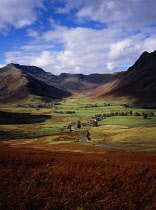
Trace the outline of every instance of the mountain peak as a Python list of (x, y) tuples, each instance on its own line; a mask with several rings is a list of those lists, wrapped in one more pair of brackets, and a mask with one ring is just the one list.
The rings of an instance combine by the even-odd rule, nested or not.
[(144, 51), (140, 56), (136, 62), (127, 70), (130, 71), (134, 69), (141, 69), (139, 68), (143, 69), (148, 65), (152, 63), (155, 63), (156, 57), (156, 51), (150, 53), (146, 51)]
[(10, 63), (5, 66), (11, 68), (13, 67), (17, 68), (21, 66), (18, 64)]
[(141, 54), (140, 58), (143, 57), (148, 56), (150, 53), (146, 51), (145, 51)]
[(150, 57), (151, 59), (151, 57), (156, 56), (156, 50), (150, 53), (146, 51), (143, 52), (138, 60), (141, 58), (143, 58)]

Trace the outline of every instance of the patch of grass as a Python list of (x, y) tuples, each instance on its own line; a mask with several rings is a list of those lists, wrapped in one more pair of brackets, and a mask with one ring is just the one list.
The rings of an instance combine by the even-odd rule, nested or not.
[(41, 137), (46, 136), (48, 136), (60, 131), (60, 129), (52, 128), (43, 128), (45, 129), (41, 129), (32, 131), (33, 130), (29, 131), (23, 131), (20, 129), (12, 130), (14, 129), (0, 129), (0, 140), (4, 140), (21, 139), (29, 139)]
[[(74, 111), (76, 112), (75, 116), (82, 117), (92, 117), (97, 114), (101, 114), (113, 112), (124, 112), (128, 111), (128, 112), (132, 110), (134, 115), (135, 112), (139, 112), (140, 114), (143, 112), (148, 112), (146, 111), (154, 112), (156, 115), (156, 110), (152, 109), (153, 110), (141, 109), (126, 108), (122, 105), (129, 102), (128, 99), (124, 99), (118, 100), (120, 99), (113, 100), (115, 99), (111, 99), (105, 100), (107, 99), (90, 100), (89, 98), (69, 98), (65, 100), (61, 102), (60, 101), (60, 105), (57, 105), (56, 111), (60, 111), (65, 112), (69, 110)], [(90, 105), (91, 107), (87, 108), (86, 109), (86, 105)], [(106, 106), (103, 104), (109, 104), (110, 102), (110, 106)], [(92, 107), (92, 104), (93, 105), (97, 105), (97, 107)], [(59, 116), (59, 114), (56, 114), (56, 116)], [(116, 103), (117, 101), (121, 103)]]
[(107, 136), (107, 135), (101, 132), (98, 132), (98, 129), (94, 128), (93, 128), (90, 130), (89, 131), (88, 139), (91, 140), (100, 142), (104, 140)]
[(156, 124), (156, 117), (145, 119), (144, 120), (142, 116), (111, 116), (113, 117), (108, 117), (105, 119), (101, 121), (100, 120), (100, 125), (127, 125), (129, 126), (144, 125)]
[[(107, 144), (111, 144), (116, 145), (120, 144), (120, 146), (124, 145), (129, 146), (127, 145), (141, 146), (152, 147), (156, 147), (156, 126), (148, 127), (144, 126), (132, 127), (127, 126), (109, 125), (104, 125), (96, 128), (92, 128), (89, 132), (91, 133), (91, 137), (90, 137), (92, 141), (96, 141)], [(103, 138), (102, 136), (103, 134)]]
[(132, 128), (128, 130), (125, 132), (123, 132), (114, 136), (112, 136), (112, 141), (115, 142), (131, 143), (152, 145), (152, 144), (156, 145), (156, 127), (148, 127), (150, 128), (143, 127), (139, 127), (137, 128)]

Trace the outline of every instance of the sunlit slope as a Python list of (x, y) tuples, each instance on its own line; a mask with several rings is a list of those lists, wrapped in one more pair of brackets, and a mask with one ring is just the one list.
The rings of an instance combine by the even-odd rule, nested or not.
[(0, 70), (0, 103), (18, 103), (23, 102), (29, 99), (31, 95), (40, 97), (41, 100), (46, 101), (50, 101), (57, 98), (60, 99), (64, 97), (70, 96), (70, 92), (69, 94), (68, 92), (47, 84), (43, 81), (36, 79), (28, 74), (22, 70), (11, 64), (10, 64)]

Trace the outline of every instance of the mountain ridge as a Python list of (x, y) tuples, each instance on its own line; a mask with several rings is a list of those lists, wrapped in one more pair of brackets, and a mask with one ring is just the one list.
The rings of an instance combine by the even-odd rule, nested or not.
[(70, 96), (76, 93), (82, 93), (94, 98), (121, 97), (127, 97), (134, 98), (137, 100), (143, 101), (151, 103), (152, 102), (156, 103), (156, 98), (155, 94), (156, 90), (156, 51), (149, 53), (145, 51), (140, 56), (138, 59), (127, 71), (110, 74), (105, 74), (93, 73), (88, 75), (80, 74), (62, 73), (59, 75), (55, 75), (40, 68), (35, 66), (28, 66), (16, 64), (11, 63), (0, 69), (0, 103), (19, 103), (28, 99), (29, 95), (36, 95), (40, 97), (45, 101), (49, 101), (55, 99), (59, 99)]

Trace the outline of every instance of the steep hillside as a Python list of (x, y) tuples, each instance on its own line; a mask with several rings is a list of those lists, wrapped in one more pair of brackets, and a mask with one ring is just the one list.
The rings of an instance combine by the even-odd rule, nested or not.
[(13, 64), (10, 64), (5, 67), (0, 69), (0, 103), (18, 103), (26, 101), (29, 97), (30, 95), (39, 96), (42, 100), (46, 101), (50, 101), (55, 98), (59, 99), (65, 97), (67, 97), (71, 95), (69, 92), (62, 90), (51, 85), (46, 84), (46, 83), (31, 76)]
[(23, 75), (21, 70), (17, 69), (11, 69), (13, 70), (4, 71), (4, 73), (1, 69), (0, 74), (0, 103), (11, 103), (9, 102), (16, 103), (18, 100), (18, 102), (22, 102), (26, 100), (27, 97), (28, 99), (29, 94), (28, 90), (26, 87), (26, 86), (28, 82), (27, 78)]
[(131, 97), (143, 102), (156, 103), (156, 55), (156, 51), (152, 52), (153, 53), (144, 52), (140, 57), (135, 63), (135, 64), (117, 78), (101, 87), (94, 92), (94, 97), (98, 98), (105, 97), (123, 97), (121, 96)]

